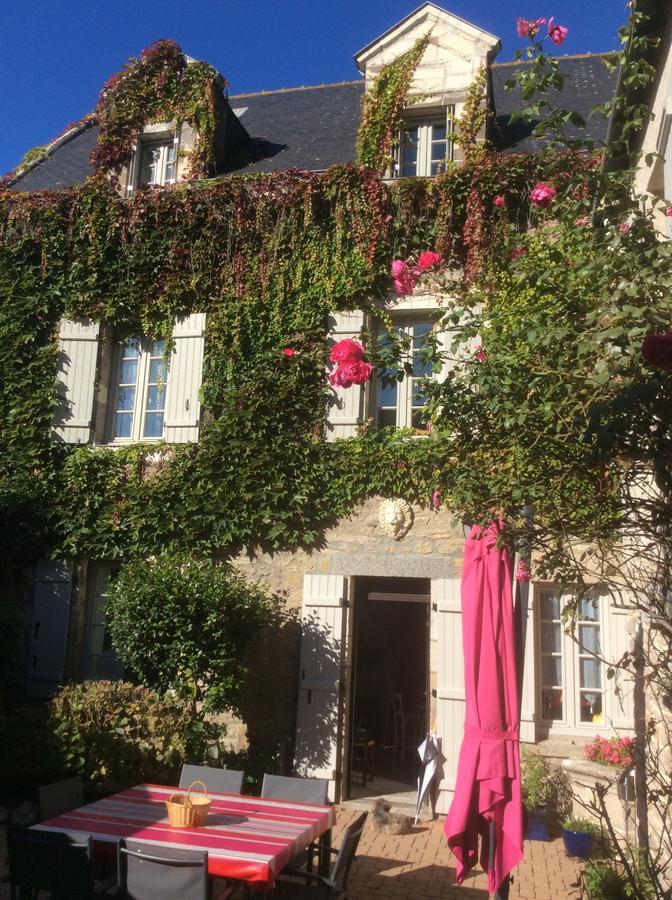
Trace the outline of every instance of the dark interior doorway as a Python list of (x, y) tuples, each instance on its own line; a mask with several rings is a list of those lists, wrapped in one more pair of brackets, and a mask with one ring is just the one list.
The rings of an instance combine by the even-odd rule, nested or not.
[(352, 798), (409, 791), (415, 787), (419, 765), (416, 749), (427, 731), (429, 710), (429, 650), (430, 580), (411, 578), (378, 578), (360, 577), (355, 579), (353, 641), (353, 662), (349, 724), (350, 758), (348, 795)]

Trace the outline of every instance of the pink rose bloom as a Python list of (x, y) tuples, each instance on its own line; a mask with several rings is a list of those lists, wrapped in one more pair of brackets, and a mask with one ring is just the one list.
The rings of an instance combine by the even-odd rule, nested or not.
[(568, 33), (568, 29), (565, 27), (554, 23), (552, 16), (548, 24), (548, 33), (551, 40), (556, 46), (562, 45)]
[(442, 499), (441, 496), (441, 492), (439, 489), (435, 489), (432, 494), (432, 498), (431, 499), (433, 507), (437, 509), (441, 506)]
[(669, 207), (666, 211), (665, 215), (668, 217), (672, 217), (672, 207)]
[(373, 371), (373, 366), (369, 363), (363, 360), (352, 360), (339, 363), (337, 363), (329, 377), (329, 380), (332, 385), (347, 388), (355, 384), (361, 384), (369, 379)]
[(330, 361), (338, 363), (342, 363), (362, 360), (364, 355), (364, 349), (360, 342), (350, 339), (343, 339), (333, 345), (330, 351)]
[(391, 272), (392, 276), (396, 279), (402, 278), (408, 271), (408, 266), (406, 262), (400, 259), (396, 259), (392, 261), (391, 268)]
[(589, 221), (587, 217), (581, 217), (576, 219), (574, 224), (577, 226), (584, 227), (582, 226), (587, 226)]
[(494, 202), (493, 200), (495, 206), (500, 208), (504, 208), (506, 207), (506, 203), (505, 199), (502, 195), (498, 195), (494, 198)]
[(517, 32), (520, 38), (528, 37), (533, 38), (537, 33), (540, 26), (546, 23), (546, 18), (541, 18), (534, 20), (529, 20), (519, 17), (517, 20)]
[(530, 194), (530, 201), (534, 204), (542, 208), (548, 207), (556, 196), (556, 190), (546, 183), (540, 181), (532, 190)]
[(529, 563), (524, 559), (520, 559), (514, 573), (514, 578), (518, 581), (528, 584), (531, 579), (531, 573)]
[(425, 251), (419, 255), (417, 263), (417, 268), (422, 272), (434, 267), (441, 262), (441, 255), (433, 251)]
[(668, 371), (672, 371), (672, 331), (669, 331), (661, 335), (651, 334), (646, 336), (641, 346), (641, 352), (644, 359), (651, 365)]
[(290, 347), (285, 347), (282, 352), (285, 357), (292, 357), (296, 355), (296, 350)]
[(478, 348), (474, 353), (474, 359), (478, 362), (485, 362), (487, 359), (487, 351), (482, 348)]
[(618, 223), (617, 228), (620, 233), (627, 234), (631, 229), (630, 223), (626, 222)]
[(406, 271), (402, 276), (395, 278), (394, 283), (395, 292), (400, 295), (412, 293), (416, 285), (418, 275), (410, 270), (406, 269)]

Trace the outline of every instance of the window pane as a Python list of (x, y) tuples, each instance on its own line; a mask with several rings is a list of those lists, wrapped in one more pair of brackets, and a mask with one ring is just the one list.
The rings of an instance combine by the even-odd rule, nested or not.
[(378, 407), (387, 407), (396, 406), (398, 393), (398, 382), (395, 380), (387, 383), (383, 383), (379, 375), (377, 400), (378, 399)]
[(421, 386), (422, 382), (420, 380), (412, 379), (412, 407), (420, 407), (425, 405), (427, 399), (426, 394), (422, 391)]
[(145, 417), (144, 437), (161, 437), (163, 433), (163, 420), (164, 416), (163, 412), (148, 412)]
[(583, 625), (579, 625), (579, 636), (580, 648), (590, 653), (601, 654), (600, 637), (600, 631), (599, 626)]
[(416, 409), (412, 412), (411, 421), (411, 427), (421, 429), (427, 426), (429, 419), (427, 412), (423, 409)]
[(432, 324), (428, 322), (417, 323), (412, 326), (413, 373), (416, 376), (428, 376), (432, 374), (432, 365), (430, 361), (423, 362), (420, 357), (420, 351), (428, 346), (427, 336), (431, 334), (432, 330)]
[(115, 414), (114, 438), (127, 438), (131, 436), (132, 417), (132, 413), (122, 413), (124, 412)]
[(582, 620), (595, 621), (599, 621), (599, 602), (598, 598), (589, 596), (581, 599), (579, 611), (579, 618)]
[(432, 125), (432, 142), (441, 142), (445, 145), (447, 130), (445, 125)]
[(149, 379), (149, 383), (154, 384), (165, 384), (167, 380), (168, 369), (165, 361), (162, 359), (152, 359), (150, 362)]
[(581, 692), (580, 699), (580, 718), (582, 722), (597, 722), (602, 721), (602, 697), (600, 693), (587, 691), (589, 692)]
[(541, 648), (543, 652), (561, 652), (561, 624), (541, 623)]
[(119, 383), (123, 385), (135, 385), (137, 378), (138, 359), (123, 359), (121, 363)]
[(601, 665), (599, 661), (594, 659), (580, 659), (580, 686), (583, 688), (601, 688)]
[(135, 387), (120, 387), (117, 392), (116, 409), (122, 411), (132, 411), (134, 405), (135, 393)]
[(561, 657), (547, 656), (542, 656), (542, 683), (547, 686), (562, 686), (562, 662)]
[(379, 409), (378, 414), (378, 425), (381, 427), (392, 426), (392, 427), (396, 426), (396, 409)]
[(542, 715), (545, 720), (561, 720), (563, 717), (563, 702), (561, 690), (547, 689), (542, 690)]
[(541, 595), (541, 618), (549, 620), (560, 618), (560, 596), (550, 592), (543, 592)]
[(165, 340), (154, 340), (151, 344), (149, 350), (151, 357), (163, 357), (165, 353)]
[(132, 338), (123, 343), (123, 359), (132, 358), (137, 358), (140, 354), (140, 348), (138, 338)]
[(164, 409), (165, 390), (161, 387), (156, 385), (152, 386), (149, 386), (147, 392), (147, 409), (153, 411)]

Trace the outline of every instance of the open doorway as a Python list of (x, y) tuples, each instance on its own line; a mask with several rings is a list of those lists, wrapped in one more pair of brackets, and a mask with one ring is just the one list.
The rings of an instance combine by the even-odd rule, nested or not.
[(417, 749), (427, 730), (429, 715), (429, 656), (430, 580), (415, 578), (383, 578), (357, 577), (355, 581), (350, 710), (348, 735), (349, 745), (348, 797), (352, 799), (367, 797), (409, 794), (415, 790), (419, 764)]

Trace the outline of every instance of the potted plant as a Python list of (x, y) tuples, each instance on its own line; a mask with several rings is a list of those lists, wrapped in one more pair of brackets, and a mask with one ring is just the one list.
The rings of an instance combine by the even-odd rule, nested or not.
[(571, 817), (562, 822), (563, 840), (565, 851), (568, 856), (577, 857), (584, 859), (589, 859), (592, 851), (596, 829), (595, 823), (585, 818), (577, 817)]
[(552, 801), (551, 790), (551, 777), (550, 766), (545, 758), (529, 751), (523, 751), (521, 761), (522, 783), (522, 798), (528, 814), (526, 837), (531, 840), (549, 840), (548, 824), (549, 805)]

